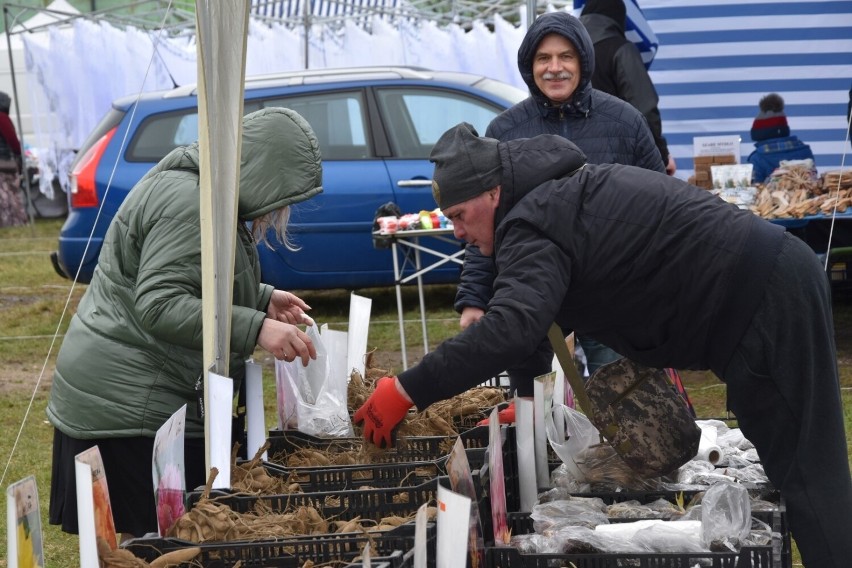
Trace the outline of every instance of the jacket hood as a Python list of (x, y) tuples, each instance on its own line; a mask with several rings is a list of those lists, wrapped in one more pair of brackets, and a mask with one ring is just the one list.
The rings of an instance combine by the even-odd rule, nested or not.
[[(238, 213), (241, 219), (252, 220), (276, 209), (304, 201), (322, 192), (322, 174), (321, 155), (317, 139), (311, 127), (305, 119), (292, 110), (278, 107), (270, 107), (248, 114), (243, 118)], [(199, 173), (199, 154), (198, 141), (188, 146), (176, 148), (147, 174), (146, 178), (160, 172), (170, 170), (189, 170)]]
[(619, 34), (623, 36), (626, 28), (626, 7), (623, 0), (587, 0), (582, 8), (581, 20), (586, 26), (586, 17), (590, 15), (603, 16), (608, 18), (616, 23)]
[(606, 39), (615, 38), (621, 38), (625, 37), (622, 28), (618, 25), (616, 21), (606, 15), (593, 13), (587, 14), (580, 15), (580, 20), (586, 29), (590, 36), (595, 38), (595, 42), (599, 42)]
[(541, 105), (550, 106), (549, 101), (535, 84), (532, 68), (533, 59), (538, 46), (547, 34), (557, 33), (567, 39), (576, 47), (581, 59), (581, 77), (577, 88), (570, 100), (561, 106), (571, 107), (582, 113), (589, 112), (592, 88), (591, 79), (595, 66), (593, 44), (587, 31), (579, 19), (566, 12), (551, 12), (539, 16), (529, 28), (518, 50), (518, 68), (534, 99)]
[(498, 209), (496, 222), (500, 221), (516, 203), (538, 186), (546, 182), (572, 175), (586, 164), (587, 159), (584, 153), (573, 143), (559, 135), (544, 134), (531, 138), (522, 138), (500, 143), (498, 148), (503, 165), (500, 205)]

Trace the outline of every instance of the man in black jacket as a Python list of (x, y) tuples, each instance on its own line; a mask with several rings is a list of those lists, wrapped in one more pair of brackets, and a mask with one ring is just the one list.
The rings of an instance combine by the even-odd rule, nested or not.
[(498, 270), (487, 314), (397, 377), (380, 378), (373, 394), (353, 417), (364, 426), (364, 437), (379, 445), (391, 444), (394, 431), (413, 404), (421, 411), (433, 403), (457, 395), (532, 355), (553, 322), (612, 346), (625, 356), (648, 366), (711, 370), (727, 384), (728, 404), (745, 436), (754, 444), (769, 479), (786, 499), (790, 529), (808, 568), (841, 568), (852, 556), (852, 493), (834, 341), (829, 282), (813, 250), (784, 229), (669, 175), (617, 164), (590, 165), (577, 147), (560, 136), (547, 135), (503, 142), (480, 136), (465, 122), (447, 131), (433, 147), (433, 193), (441, 210), (453, 223), (455, 235), (494, 257)]
[[(595, 67), (595, 53), (589, 34), (577, 18), (565, 12), (552, 12), (538, 17), (528, 30), (518, 51), (518, 68), (530, 91), (530, 97), (508, 109), (493, 119), (486, 131), (486, 136), (500, 140), (508, 140), (546, 134), (555, 134), (572, 141), (583, 151), (590, 163), (621, 163), (664, 173), (665, 167), (645, 119), (639, 111), (624, 101), (592, 88), (591, 80)], [(492, 258), (481, 253), (475, 245), (468, 245), (454, 307), (461, 314), (460, 325), (464, 329), (483, 316), (491, 297), (495, 271)], [(530, 379), (550, 370), (553, 356), (549, 343), (545, 342), (529, 359), (507, 369), (512, 389), (522, 396), (532, 396)], [(619, 354), (607, 346), (578, 334), (578, 341), (586, 356), (589, 371), (618, 358)], [(513, 422), (510, 411), (504, 421)]]
[(595, 57), (595, 68), (591, 81), (595, 88), (624, 100), (636, 108), (645, 116), (663, 161), (666, 165), (666, 173), (673, 175), (676, 171), (676, 166), (673, 158), (669, 152), (666, 139), (662, 134), (662, 119), (658, 108), (659, 98), (637, 46), (625, 37), (626, 21), (626, 8), (623, 0), (587, 0), (583, 7), (580, 20), (588, 31), (594, 45)]

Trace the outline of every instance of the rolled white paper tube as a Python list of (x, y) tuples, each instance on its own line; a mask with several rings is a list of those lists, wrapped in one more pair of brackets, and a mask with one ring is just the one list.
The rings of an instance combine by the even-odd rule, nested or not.
[(721, 458), (722, 454), (721, 449), (716, 443), (717, 431), (714, 426), (703, 425), (699, 425), (701, 432), (698, 451), (694, 459), (707, 461), (715, 465)]

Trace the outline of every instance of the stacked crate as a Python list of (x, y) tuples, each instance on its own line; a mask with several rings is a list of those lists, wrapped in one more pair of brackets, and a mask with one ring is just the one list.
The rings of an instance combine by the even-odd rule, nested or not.
[(715, 165), (729, 165), (736, 164), (738, 159), (733, 155), (710, 155), (706, 156), (694, 156), (694, 175), (689, 179), (689, 183), (705, 189), (713, 189), (711, 167)]
[[(354, 448), (365, 442), (359, 438), (320, 438), (293, 431), (271, 431), (270, 462), (263, 463), (269, 475), (285, 477), (300, 484), (303, 492), (280, 495), (250, 495), (224, 491), (214, 492), (212, 498), (240, 513), (254, 510), (281, 511), (301, 505), (316, 507), (323, 517), (344, 520), (357, 518), (378, 520), (387, 515), (412, 516), (423, 503), (435, 504), (439, 484), (452, 489), (447, 472), (448, 449), (453, 441), (442, 437), (418, 437), (401, 440), (397, 448), (381, 453), (382, 463), (317, 467), (288, 467), (280, 462), (281, 458), (302, 448)], [(477, 505), (486, 547), (480, 568), (547, 568), (551, 566), (573, 566), (577, 568), (614, 568), (624, 566), (675, 568), (700, 565), (716, 568), (737, 568), (741, 566), (758, 566), (762, 568), (791, 568), (791, 546), (783, 505), (770, 512), (754, 512), (753, 516), (768, 524), (777, 537), (769, 545), (744, 547), (737, 552), (540, 554), (524, 552), (512, 547), (495, 546), (492, 535), (490, 490), (485, 465), (488, 428), (481, 426), (468, 429), (459, 435), (465, 447), (477, 487)], [(411, 522), (387, 532), (328, 534), (249, 542), (233, 541), (201, 544), (201, 565), (217, 568), (264, 566), (301, 568), (308, 561), (354, 567), (364, 566), (358, 559), (365, 545), (370, 542), (373, 568), (414, 568), (414, 526)], [(503, 426), (503, 459), (509, 527), (514, 535), (529, 534), (534, 530), (529, 514), (519, 512), (519, 477), (514, 426)], [(188, 542), (157, 538), (132, 541), (126, 546), (142, 559), (151, 559), (171, 550), (196, 545)], [(620, 491), (578, 495), (585, 497), (599, 497), (608, 504), (634, 499), (645, 504), (662, 497), (673, 502), (679, 497), (675, 491), (631, 492)], [(426, 536), (429, 566), (435, 565), (437, 527), (431, 522)], [(201, 498), (199, 491), (188, 494), (187, 507), (191, 506)], [(695, 492), (679, 492), (681, 498), (689, 499)]]

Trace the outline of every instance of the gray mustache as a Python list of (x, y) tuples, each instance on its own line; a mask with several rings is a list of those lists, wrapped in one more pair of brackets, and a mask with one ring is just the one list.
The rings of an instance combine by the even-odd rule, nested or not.
[(569, 80), (573, 78), (573, 74), (566, 71), (562, 71), (557, 73), (547, 72), (541, 76), (545, 80)]

